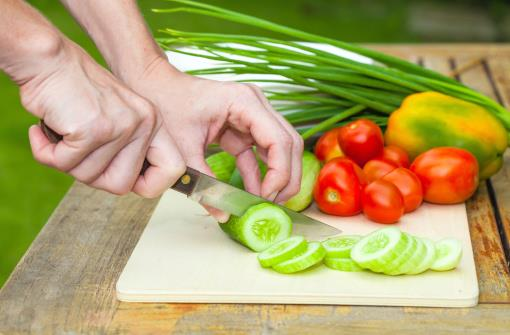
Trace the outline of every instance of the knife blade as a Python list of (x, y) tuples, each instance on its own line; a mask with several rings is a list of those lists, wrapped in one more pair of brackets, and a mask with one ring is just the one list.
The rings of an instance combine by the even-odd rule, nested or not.
[[(187, 167), (186, 172), (171, 188), (188, 196), (188, 198), (201, 204), (216, 208), (233, 215), (240, 216), (250, 207), (257, 204), (270, 202), (268, 200), (223, 182), (189, 167)], [(322, 240), (341, 233), (339, 229), (282, 206), (278, 204), (275, 204), (287, 213), (293, 222), (293, 234), (302, 235), (311, 240)]]
[[(195, 201), (203, 205), (209, 206), (240, 217), (251, 206), (270, 201), (223, 182), (187, 166), (185, 174), (170, 188), (184, 194), (190, 199)], [(301, 235), (310, 240), (315, 240), (320, 241), (341, 233), (341, 230), (309, 217), (301, 213), (296, 212), (278, 204), (275, 204), (287, 213), (293, 222), (293, 233), (297, 235)], [(52, 143), (58, 143), (63, 137), (50, 128), (41, 120), (40, 125), (44, 133)], [(145, 159), (141, 172), (142, 175), (150, 165)]]

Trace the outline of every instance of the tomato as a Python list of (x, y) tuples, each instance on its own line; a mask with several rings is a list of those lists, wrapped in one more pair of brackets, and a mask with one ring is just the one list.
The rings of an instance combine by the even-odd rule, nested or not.
[(331, 130), (325, 133), (320, 137), (315, 146), (314, 152), (316, 157), (322, 162), (326, 162), (334, 158), (339, 157), (345, 156), (340, 147), (338, 140), (338, 134), (341, 128), (339, 127)]
[(379, 155), (382, 154), (384, 145), (383, 135), (381, 129), (372, 121), (364, 119), (362, 119), (352, 122), (341, 128), (339, 135), (339, 140), (340, 146), (345, 155), (354, 160), (359, 166), (363, 167), (365, 163)]
[(410, 163), (408, 154), (401, 148), (397, 146), (393, 145), (389, 145), (389, 146), (384, 147), (383, 151), (381, 155), (376, 158), (381, 159), (397, 164), (396, 165), (400, 167), (408, 168)]
[(328, 214), (343, 216), (350, 216), (360, 213), (362, 209), (362, 201), (361, 203), (363, 189), (366, 184), (362, 169), (351, 160), (346, 158), (335, 158), (325, 164), (319, 173), (314, 189), (314, 198), (320, 210)]
[(424, 200), (429, 202), (441, 204), (451, 204), (464, 202), (474, 193), (478, 185), (479, 181), (478, 175), (479, 171), (478, 163), (474, 155), (466, 150), (452, 147), (437, 147), (429, 150), (418, 156), (412, 164), (410, 168), (418, 177), (422, 183), (424, 194)]
[(398, 188), (403, 197), (405, 210), (406, 213), (411, 212), (418, 208), (423, 201), (423, 191), (420, 179), (410, 170), (405, 168), (400, 167), (400, 168), (395, 169), (381, 178), (384, 180), (390, 182)]
[(397, 187), (391, 183), (382, 179), (380, 179), (371, 183), (364, 189), (362, 201), (363, 201), (363, 212), (366, 217), (373, 221), (380, 223), (389, 224), (397, 222), (401, 218), (404, 213), (404, 199)]
[(381, 178), (392, 171), (398, 167), (397, 165), (391, 162), (380, 159), (373, 159), (368, 161), (363, 168), (363, 171), (365, 175), (367, 182), (371, 182)]

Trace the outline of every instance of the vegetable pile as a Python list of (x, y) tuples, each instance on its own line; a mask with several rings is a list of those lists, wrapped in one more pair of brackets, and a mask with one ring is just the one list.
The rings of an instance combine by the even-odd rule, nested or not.
[[(264, 75), (277, 75), (278, 79), (273, 78), (247, 80), (258, 83), (265, 82), (271, 85), (284, 85), (285, 89), (268, 88), (264, 91), (277, 110), (307, 139), (315, 134), (347, 123), (362, 116), (382, 126), (388, 125), (388, 115), (401, 106), (403, 100), (411, 94), (419, 92), (437, 92), (477, 106), (484, 114), (488, 113), (501, 124), (506, 138), (510, 129), (510, 114), (498, 103), (450, 78), (412, 63), (366, 48), (288, 27), (259, 18), (211, 5), (189, 0), (166, 0), (183, 6), (153, 10), (159, 13), (170, 13), (185, 12), (256, 27), (271, 32), (285, 35), (291, 39), (313, 43), (303, 43), (261, 36), (188, 32), (166, 29), (159, 31), (166, 36), (158, 38), (160, 45), (167, 50), (217, 61), (221, 64), (189, 72), (198, 75), (233, 74)], [(353, 60), (338, 53), (338, 47), (363, 57), (359, 60)], [(438, 113), (436, 108), (419, 113), (424, 117)], [(436, 140), (433, 146), (451, 146), (451, 142), (438, 144)], [(482, 155), (474, 154), (479, 159), (491, 159)], [(456, 116), (464, 119), (469, 112)], [(485, 121), (485, 117), (472, 122)], [(412, 151), (412, 158), (419, 153)], [(490, 168), (486, 174), (492, 174)], [(504, 141), (506, 149), (507, 137)], [(186, 49), (178, 48), (185, 45)]]
[[(161, 31), (165, 36), (157, 39), (164, 49), (182, 54), (214, 60), (216, 64), (188, 72), (200, 76), (232, 74), (242, 76), (242, 82), (264, 83), (264, 93), (278, 112), (289, 121), (310, 145), (318, 136), (313, 153), (305, 152), (303, 156), (303, 172), (300, 191), (284, 205), (296, 211), (304, 210), (314, 201), (319, 209), (325, 213), (338, 216), (349, 216), (363, 213), (368, 219), (383, 224), (397, 223), (404, 214), (417, 210), (424, 201), (443, 205), (463, 202), (473, 195), (480, 181), (488, 178), (500, 170), (503, 163), (503, 155), (509, 143), (510, 115), (500, 104), (451, 78), (406, 61), (355, 45), (312, 34), (223, 8), (189, 0), (166, 0), (184, 7), (154, 9), (160, 13), (186, 12), (252, 26), (303, 42), (257, 36), (187, 32), (167, 29)], [(343, 271), (368, 270), (389, 275), (418, 274), (428, 269), (443, 271), (455, 268), (460, 261), (462, 249), (458, 240), (446, 239), (437, 242), (409, 235), (394, 227), (380, 229), (367, 236), (345, 236), (321, 242), (308, 242), (300, 236), (290, 237), (293, 223), (282, 210), (270, 204), (262, 204), (250, 208), (242, 217), (233, 217), (220, 227), (232, 238), (259, 254), (260, 265), (285, 273), (299, 272), (322, 262), (330, 268)], [(207, 162), (218, 179), (240, 188), (244, 187), (233, 156), (224, 151), (207, 157)], [(260, 175), (264, 176), (267, 169), (265, 162), (259, 158)]]

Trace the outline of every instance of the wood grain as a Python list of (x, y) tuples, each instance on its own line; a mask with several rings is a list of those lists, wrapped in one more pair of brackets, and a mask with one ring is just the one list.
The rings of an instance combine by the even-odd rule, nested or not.
[[(492, 226), (493, 212), (483, 188), (468, 204), (470, 222), (472, 226), (472, 238), (475, 245), (475, 256), (479, 270), (481, 301), (500, 301), (502, 304), (482, 304), (475, 308), (467, 309), (394, 308), (362, 307), (237, 305), (153, 304), (118, 303), (115, 299), (114, 284), (147, 222), (156, 203), (131, 196), (119, 198), (76, 184), (70, 190), (0, 292), (0, 334), (40, 334), (121, 333), (140, 334), (145, 333), (206, 334), (258, 334), (277, 333), (308, 334), (312, 333), (335, 334), (346, 332), (357, 334), (437, 334), (454, 333), (477, 334), (507, 334), (510, 327), (510, 305), (507, 299), (508, 289), (506, 285), (493, 286), (489, 285), (490, 269), (502, 262), (492, 255), (500, 252)], [(407, 58), (417, 54), (426, 57), (449, 58), (461, 55), (471, 57), (486, 56), (488, 66), (493, 75), (495, 85), (507, 107), (510, 97), (510, 44), (464, 45), (439, 44), (435, 45), (372, 45), (377, 49)], [(507, 156), (507, 168), (492, 179), (506, 231), (509, 232), (508, 162)], [(499, 282), (508, 283), (504, 273)], [(493, 237), (484, 240), (486, 234)]]
[(507, 334), (510, 327), (508, 305), (481, 305), (476, 308), (464, 309), (416, 308), (327, 306), (273, 305), (157, 304), (121, 303), (110, 327), (111, 333), (136, 334), (162, 334), (166, 333), (179, 334), (291, 334), (295, 335), (304, 334), (371, 334), (378, 335), (411, 334), (418, 335), (441, 334)]
[(69, 330), (79, 333), (104, 331), (112, 318), (117, 304), (114, 285), (141, 233), (155, 205), (155, 201), (143, 200), (135, 196), (118, 197), (94, 190), (76, 183), (70, 190), (18, 265), (0, 293), (0, 333), (22, 332), (47, 333), (62, 333)]
[[(468, 203), (471, 234), (474, 245), (475, 255), (477, 259), (479, 282), (482, 294), (481, 299), (485, 302), (510, 302), (510, 274), (503, 247), (498, 224), (495, 215), (494, 205), (491, 201), (488, 190), (494, 185), (498, 186), (497, 201), (505, 204), (504, 196), (509, 197), (505, 200), (510, 202), (510, 193), (501, 189), (502, 183), (501, 177), (494, 177), (485, 184), (481, 186), (475, 198), (471, 199)], [(496, 100), (498, 98), (484, 65), (482, 64), (461, 74), (458, 79), (468, 86)], [(463, 55), (454, 58), (454, 67), (460, 67), (472, 61), (472, 57)], [(508, 172), (508, 164), (503, 168)]]
[[(504, 155), (504, 163), (503, 167), (499, 173), (492, 177), (492, 183), (495, 193), (498, 207), (504, 231), (502, 234), (506, 244), (507, 250), (507, 268), (510, 267), (509, 261), (510, 255), (510, 152), (508, 149)], [(508, 109), (510, 109), (510, 57), (494, 57), (488, 59), (486, 69), (490, 74), (492, 80), (492, 84), (497, 93), (496, 98)]]

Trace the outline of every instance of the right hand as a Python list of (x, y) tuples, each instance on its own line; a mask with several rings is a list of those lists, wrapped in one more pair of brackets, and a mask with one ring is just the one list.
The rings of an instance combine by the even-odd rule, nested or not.
[[(57, 56), (47, 61), (37, 74), (22, 83), (20, 91), (22, 103), (27, 110), (44, 121), (47, 126), (63, 136), (62, 140), (56, 144), (50, 142), (38, 125), (32, 126), (29, 131), (29, 138), (34, 157), (39, 162), (69, 174), (85, 184), (117, 194), (125, 194), (131, 191), (145, 197), (156, 197), (173, 184), (185, 172), (185, 164), (178, 149), (162, 124), (160, 116), (151, 103), (130, 90), (92, 60), (81, 48), (69, 41), (64, 41)], [(145, 157), (151, 165), (143, 175), (139, 175)]]

